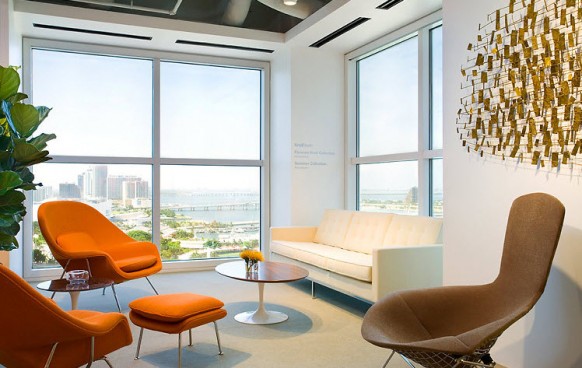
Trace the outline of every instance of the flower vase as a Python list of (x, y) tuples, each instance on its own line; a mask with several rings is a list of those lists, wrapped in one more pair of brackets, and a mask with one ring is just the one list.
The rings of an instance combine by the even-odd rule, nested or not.
[(245, 261), (246, 271), (248, 273), (256, 273), (258, 270), (258, 262), (253, 260), (247, 260)]

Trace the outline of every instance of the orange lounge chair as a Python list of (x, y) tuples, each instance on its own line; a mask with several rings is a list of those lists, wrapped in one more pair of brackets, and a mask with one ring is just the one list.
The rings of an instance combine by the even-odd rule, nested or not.
[(111, 366), (105, 355), (132, 343), (132, 337), (127, 319), (124, 315), (116, 312), (106, 313), (82, 310), (64, 311), (52, 301), (41, 294), (7, 267), (0, 265), (0, 300), (2, 300), (2, 313), (0, 313), (0, 364), (9, 367), (29, 368), (38, 367), (57, 367), (62, 368), (77, 367), (103, 359)]
[[(112, 279), (115, 284), (144, 277), (157, 295), (158, 293), (147, 277), (160, 271), (162, 267), (162, 263), (157, 246), (150, 242), (143, 242), (132, 239), (94, 208), (84, 203), (72, 201), (54, 201), (44, 203), (39, 207), (38, 216), (40, 229), (54, 257), (63, 268), (64, 272), (74, 269), (87, 269), (92, 277)], [(121, 310), (115, 294), (115, 288), (112, 286), (119, 310)]]

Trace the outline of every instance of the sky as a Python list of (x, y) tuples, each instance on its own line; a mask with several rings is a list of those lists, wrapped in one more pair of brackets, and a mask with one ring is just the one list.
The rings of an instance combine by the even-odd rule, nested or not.
[[(152, 60), (96, 55), (40, 49), (34, 49), (33, 54), (33, 103), (54, 108), (38, 132), (56, 133), (57, 137), (48, 147), (51, 155), (152, 158), (153, 91)], [(260, 160), (261, 98), (261, 74), (260, 70), (221, 67), (172, 62), (161, 62), (160, 122), (160, 141), (161, 157), (193, 159), (237, 159)], [(260, 172), (259, 168), (163, 166), (162, 171), (162, 190), (239, 190), (260, 191)], [(76, 176), (87, 170), (88, 165), (44, 164), (34, 169), (38, 180), (57, 187), (62, 182), (77, 182)], [(137, 175), (151, 183), (151, 165), (109, 165), (109, 175)]]
[[(51, 155), (152, 158), (153, 84), (153, 61), (145, 59), (34, 49), (33, 54), (33, 103), (54, 108), (39, 132), (56, 133), (57, 139), (48, 144)], [(261, 72), (257, 70), (162, 61), (160, 75), (160, 146), (162, 158), (260, 160), (261, 98)], [(360, 156), (413, 152), (418, 149), (418, 37), (413, 37), (358, 62), (360, 101)], [(241, 190), (258, 191), (260, 187), (260, 172), (259, 168), (162, 166), (162, 190)], [(360, 173), (362, 189), (406, 190), (418, 184), (418, 162), (410, 162), (362, 166)], [(88, 165), (70, 164), (44, 164), (34, 169), (38, 180), (57, 187), (60, 182), (76, 182), (77, 176), (88, 169)], [(433, 85), (431, 90), (435, 108), (432, 112), (436, 130), (442, 132), (442, 53), (440, 46), (433, 49)], [(109, 175), (136, 175), (151, 183), (151, 165), (109, 165)], [(430, 34), (435, 45), (442, 45), (442, 32), (439, 27)], [(442, 148), (442, 133), (434, 137), (435, 148)], [(435, 187), (442, 186), (442, 172), (437, 172)]]

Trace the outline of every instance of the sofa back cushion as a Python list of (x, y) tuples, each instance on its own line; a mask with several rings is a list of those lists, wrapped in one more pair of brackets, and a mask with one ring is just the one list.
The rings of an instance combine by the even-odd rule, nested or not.
[(442, 219), (418, 216), (394, 215), (384, 238), (383, 246), (398, 245), (407, 245), (436, 244), (442, 242)]
[(372, 249), (381, 247), (382, 245), (388, 228), (394, 215), (386, 213), (362, 212), (357, 211), (353, 215), (342, 248), (368, 254), (372, 254)]
[(324, 213), (323, 219), (319, 225), (313, 242), (317, 243), (329, 245), (337, 247), (342, 247), (350, 223), (354, 212), (345, 210), (333, 210), (327, 209)]

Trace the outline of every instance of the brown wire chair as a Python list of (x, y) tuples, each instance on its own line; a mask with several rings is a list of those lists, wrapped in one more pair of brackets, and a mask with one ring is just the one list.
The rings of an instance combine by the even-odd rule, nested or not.
[(365, 340), (377, 346), (394, 350), (383, 367), (385, 368), (396, 352), (412, 367), (415, 362), (427, 368), (451, 368), (494, 367), (495, 363), (488, 353), (498, 337), (511, 325), (530, 311), (543, 293), (562, 228), (565, 210), (561, 202), (549, 194), (536, 193), (518, 197), (513, 203), (509, 215), (499, 276), (491, 284), (472, 286), (454, 286), (418, 290), (398, 291), (390, 294), (371, 307), (364, 318), (361, 332)]

